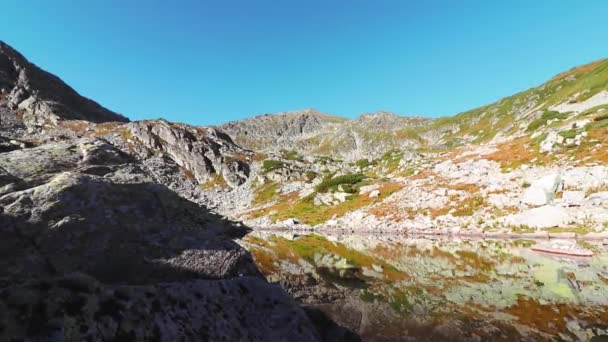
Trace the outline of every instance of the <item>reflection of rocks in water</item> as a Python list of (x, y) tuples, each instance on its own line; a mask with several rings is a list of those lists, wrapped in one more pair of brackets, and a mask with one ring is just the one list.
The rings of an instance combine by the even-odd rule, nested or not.
[(403, 315), (397, 314), (389, 304), (378, 302), (366, 302), (356, 297), (351, 297), (346, 300), (334, 303), (317, 304), (316, 307), (324, 312), (338, 324), (358, 333), (364, 341), (466, 341), (477, 340), (481, 337), (492, 340), (508, 337), (515, 341), (519, 334), (514, 327), (502, 324), (490, 325), (483, 320), (475, 320), (465, 317), (447, 317), (440, 320), (433, 317), (418, 316), (414, 313)]
[(271, 271), (266, 274), (269, 279), (280, 282), (297, 301), (319, 308), (337, 323), (358, 333), (365, 341), (454, 340), (551, 340), (555, 335), (564, 340), (579, 340), (583, 333), (589, 337), (608, 333), (608, 281), (601, 276), (607, 274), (608, 254), (600, 252), (591, 258), (556, 257), (532, 251), (533, 241), (468, 240), (462, 241), (417, 239), (395, 236), (371, 236), (347, 235), (326, 237), (311, 235), (288, 239), (262, 232), (256, 232), (242, 243), (253, 252), (260, 247), (266, 252), (264, 262)]
[(318, 276), (316, 278), (311, 275), (297, 276), (283, 276), (279, 281), (282, 287), (295, 299), (300, 302), (311, 304), (318, 303), (333, 302), (344, 299), (348, 294), (348, 289), (343, 287), (339, 287), (330, 282), (326, 281), (324, 277)]

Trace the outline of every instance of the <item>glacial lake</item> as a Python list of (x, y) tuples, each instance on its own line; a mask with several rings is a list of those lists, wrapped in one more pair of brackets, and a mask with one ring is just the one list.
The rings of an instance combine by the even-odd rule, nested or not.
[(604, 341), (608, 332), (608, 249), (599, 242), (585, 242), (584, 247), (596, 253), (590, 257), (569, 257), (533, 251), (531, 247), (544, 241), (525, 240), (449, 239), (416, 238), (397, 235), (305, 235), (284, 231), (253, 231), (239, 242), (251, 252), (261, 272), (272, 282), (279, 282), (299, 303), (319, 309), (338, 324), (358, 334), (365, 341), (410, 341), (483, 340), (526, 341), (558, 340), (573, 341)]

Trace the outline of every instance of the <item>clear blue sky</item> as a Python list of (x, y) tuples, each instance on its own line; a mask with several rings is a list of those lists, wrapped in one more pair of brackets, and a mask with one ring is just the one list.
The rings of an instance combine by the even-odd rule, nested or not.
[(194, 0), (188, 1), (120, 0), (3, 0), (0, 10), (0, 38), (13, 46), (38, 65), (58, 75), (81, 93), (132, 119), (164, 117), (170, 120), (200, 125), (215, 124), (258, 114), (313, 107), (325, 112), (352, 117), (375, 110), (388, 110), (404, 115), (443, 116), (474, 108), (541, 83), (555, 74), (571, 67), (608, 56), (608, 0), (427, 1), (337, 0)]

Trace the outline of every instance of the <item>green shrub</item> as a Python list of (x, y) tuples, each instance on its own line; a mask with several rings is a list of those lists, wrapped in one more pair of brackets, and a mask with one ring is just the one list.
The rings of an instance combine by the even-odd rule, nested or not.
[(360, 168), (364, 168), (370, 166), (378, 164), (376, 160), (369, 161), (369, 159), (361, 159), (357, 161), (354, 164)]
[(540, 118), (537, 119), (533, 121), (528, 125), (527, 129), (528, 133), (536, 130), (540, 127), (546, 124), (549, 120), (556, 119), (562, 120), (568, 117), (568, 113), (561, 113), (553, 111), (545, 111)]
[(297, 151), (293, 150), (289, 151), (283, 151), (283, 158), (287, 159), (288, 160), (301, 160), (301, 158), (298, 153)]
[(571, 129), (573, 130), (568, 130), (557, 133), (565, 139), (573, 139), (575, 138), (577, 134), (577, 130)]
[(317, 174), (315, 172), (311, 171), (306, 171), (305, 175), (307, 183), (308, 182), (312, 182), (317, 176)]
[(365, 179), (365, 175), (361, 174), (348, 174), (332, 178), (326, 179), (315, 187), (316, 192), (327, 192), (328, 190), (337, 188), (338, 185), (353, 185), (358, 183)]
[(286, 166), (285, 165), (283, 162), (276, 160), (265, 160), (263, 161), (263, 165), (262, 167), (264, 172), (268, 172), (279, 169), (280, 169)]
[(357, 191), (353, 185), (349, 184), (342, 184), (341, 187), (342, 185), (343, 192), (349, 193), (353, 194), (357, 192)]

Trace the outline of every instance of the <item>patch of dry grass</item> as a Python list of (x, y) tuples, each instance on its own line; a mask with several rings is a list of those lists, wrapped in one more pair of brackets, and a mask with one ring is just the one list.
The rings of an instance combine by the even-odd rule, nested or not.
[(397, 222), (401, 222), (407, 219), (412, 220), (415, 216), (417, 211), (410, 207), (403, 207), (399, 206), (395, 203), (381, 203), (369, 209), (367, 212), (379, 218), (392, 218), (393, 221)]
[(546, 163), (550, 161), (550, 157), (547, 156), (540, 153), (537, 146), (527, 137), (522, 137), (497, 145), (497, 151), (484, 156), (485, 159), (491, 160), (499, 163), (503, 170), (519, 168), (522, 164), (542, 163)]
[[(602, 127), (588, 130), (588, 136), (584, 139), (579, 147), (573, 153), (580, 165), (585, 164), (590, 162), (602, 164), (607, 164), (608, 162), (608, 140), (608, 127)], [(598, 144), (602, 144), (601, 148)]]
[(200, 185), (201, 189), (205, 190), (210, 189), (217, 188), (226, 189), (229, 187), (225, 180), (223, 176), (218, 174), (215, 174), (206, 182)]
[(455, 184), (451, 184), (447, 185), (447, 188), (451, 190), (464, 191), (471, 194), (478, 194), (481, 190), (481, 189), (478, 185), (474, 184), (462, 183), (457, 183)]
[(296, 218), (301, 222), (306, 224), (315, 225), (326, 221), (334, 217), (340, 217), (352, 211), (378, 203), (395, 192), (403, 188), (403, 184), (399, 183), (384, 183), (379, 187), (380, 195), (375, 198), (370, 198), (367, 193), (362, 195), (354, 194), (344, 202), (331, 206), (327, 206), (323, 205), (317, 206), (313, 203), (313, 195), (300, 200), (297, 193), (286, 195), (280, 198), (278, 203), (262, 210), (250, 213), (251, 217), (259, 217), (267, 215), (274, 211), (278, 212), (270, 217), (276, 221), (282, 221), (291, 218)]
[(262, 185), (256, 189), (254, 194), (255, 196), (253, 204), (257, 206), (267, 203), (274, 199), (277, 193), (278, 189), (278, 185), (273, 182), (269, 182), (263, 185)]

